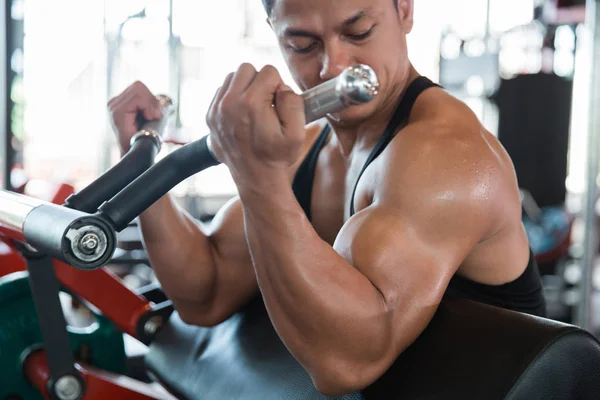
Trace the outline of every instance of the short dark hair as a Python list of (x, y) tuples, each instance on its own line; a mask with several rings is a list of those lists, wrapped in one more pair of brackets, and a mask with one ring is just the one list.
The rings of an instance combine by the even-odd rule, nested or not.
[(262, 2), (268, 16), (270, 17), (271, 15), (272, 9), (274, 5), (274, 1), (276, 0), (262, 0)]
[[(276, 0), (262, 0), (262, 2), (268, 16), (270, 17), (275, 1)], [(398, 0), (393, 0), (395, 6), (398, 11)]]

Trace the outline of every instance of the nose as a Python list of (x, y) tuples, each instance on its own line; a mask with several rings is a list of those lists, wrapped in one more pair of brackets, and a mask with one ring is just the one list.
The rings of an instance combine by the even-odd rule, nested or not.
[(323, 56), (322, 65), (320, 73), (320, 78), (325, 81), (335, 78), (351, 65), (351, 58), (343, 45), (334, 43), (326, 46)]

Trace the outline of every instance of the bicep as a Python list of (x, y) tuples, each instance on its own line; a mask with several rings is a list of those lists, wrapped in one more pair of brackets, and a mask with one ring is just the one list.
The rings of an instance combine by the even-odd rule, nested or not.
[(471, 244), (463, 235), (451, 235), (442, 216), (438, 221), (425, 221), (423, 216), (404, 215), (401, 211), (391, 207), (373, 205), (356, 214), (345, 224), (334, 244), (335, 250), (364, 275), (380, 292), (390, 319), (390, 326), (399, 352), (407, 347), (422, 331), (427, 325), (435, 312), (450, 280), (468, 251)]

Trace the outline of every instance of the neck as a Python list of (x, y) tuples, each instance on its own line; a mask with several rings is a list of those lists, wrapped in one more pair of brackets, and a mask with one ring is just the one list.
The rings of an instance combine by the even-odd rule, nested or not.
[(407, 88), (419, 75), (412, 65), (411, 65), (405, 79), (400, 83), (395, 85), (381, 102), (381, 106), (368, 118), (358, 123), (355, 122), (347, 123), (332, 116), (327, 118), (334, 134), (337, 138), (339, 144), (340, 150), (344, 156), (350, 156), (355, 149), (359, 148), (369, 148), (374, 146), (382, 132), (388, 124), (392, 117)]

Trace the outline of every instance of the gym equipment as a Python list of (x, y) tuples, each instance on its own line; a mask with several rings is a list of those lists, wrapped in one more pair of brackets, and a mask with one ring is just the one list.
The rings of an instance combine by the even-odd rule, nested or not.
[[(6, 275), (0, 283), (0, 318), (7, 322), (0, 334), (0, 353), (5, 364), (0, 364), (3, 380), (1, 398), (36, 398), (34, 393), (62, 400), (113, 398), (138, 399), (162, 398), (149, 388), (135, 389), (123, 384), (123, 379), (109, 379), (105, 371), (122, 372), (124, 359), (123, 340), (115, 327), (147, 344), (152, 341), (172, 312), (171, 302), (157, 294), (154, 288), (148, 288), (146, 298), (130, 291), (103, 267), (111, 258), (116, 247), (116, 233), (127, 227), (129, 223), (155, 201), (192, 174), (217, 163), (210, 156), (205, 138), (187, 145), (171, 154), (154, 166), (150, 167), (162, 143), (160, 137), (172, 108), (172, 101), (166, 96), (157, 96), (163, 109), (163, 118), (158, 121), (140, 121), (143, 127), (132, 139), (131, 149), (118, 164), (79, 193), (69, 196), (62, 207), (43, 200), (4, 191), (0, 192), (0, 236), (4, 237), (13, 266), (5, 268)], [(305, 104), (309, 121), (354, 104), (369, 102), (377, 93), (376, 77), (367, 66), (355, 66), (337, 79), (305, 93)], [(97, 310), (98, 326), (79, 338), (67, 329), (58, 294), (61, 287)], [(364, 90), (369, 90), (370, 96), (364, 96)], [(115, 324), (104, 324), (108, 319)], [(139, 193), (147, 194), (143, 200)], [(140, 184), (145, 190), (137, 190)]]
[[(332, 113), (338, 112), (350, 106), (362, 104), (369, 102), (379, 93), (379, 84), (377, 76), (371, 67), (361, 64), (357, 64), (346, 69), (337, 77), (320, 85), (308, 90), (301, 94), (304, 101), (305, 113), (305, 118), (307, 123), (312, 122)], [(209, 135), (207, 146), (213, 163), (220, 163), (211, 148)]]
[[(0, 253), (0, 326), (0, 399), (11, 398), (20, 398), (33, 400), (42, 399), (42, 395), (34, 390), (26, 380), (21, 367), (22, 358), (41, 344), (43, 340), (39, 329), (35, 306), (28, 280), (28, 275), (24, 261), (17, 253), (8, 251)], [(93, 315), (94, 322), (84, 327), (66, 327), (69, 333), (72, 352), (78, 361), (109, 371), (120, 374), (125, 373), (126, 358), (123, 335), (108, 319), (96, 311)], [(70, 184), (60, 184), (50, 195), (50, 201), (54, 204), (62, 204), (75, 190)], [(67, 289), (62, 291), (72, 296)]]
[(359, 64), (346, 69), (338, 77), (306, 91), (300, 95), (304, 98), (306, 122), (311, 122), (321, 118), (325, 115), (341, 111), (349, 106), (363, 104), (372, 100), (379, 93), (379, 83), (375, 72), (368, 66)]
[[(24, 357), (42, 343), (43, 339), (39, 329), (36, 311), (29, 284), (28, 272), (24, 271), (11, 274), (0, 278), (0, 344), (1, 353), (0, 358), (0, 399), (4, 399), (12, 395), (18, 394), (24, 399), (33, 400), (42, 399), (42, 395), (38, 393), (28, 384), (22, 371), (21, 362)], [(108, 319), (96, 313), (96, 322), (88, 327), (80, 329), (69, 327), (69, 338), (72, 352), (79, 361), (109, 371), (121, 374), (125, 373), (125, 365), (126, 359), (123, 336)]]
[[(210, 134), (194, 142), (188, 144), (166, 156), (154, 166), (143, 173), (123, 190), (111, 199), (98, 208), (98, 213), (118, 231), (124, 230), (132, 220), (158, 200), (178, 183), (197, 173), (220, 163), (210, 147)], [(304, 99), (306, 122), (310, 123), (331, 113), (339, 111), (350, 106), (369, 102), (378, 94), (379, 84), (376, 75), (370, 67), (363, 65), (356, 65), (348, 68), (338, 77), (306, 91), (301, 95)], [(144, 196), (139, 196), (140, 193), (149, 193)]]
[[(600, 74), (597, 68), (591, 68), (591, 79), (589, 95), (588, 144), (587, 165), (588, 163), (584, 206), (585, 232), (583, 241), (584, 253), (582, 264), (582, 298), (578, 312), (578, 325), (591, 330), (593, 326), (591, 314), (593, 297), (593, 283), (594, 265), (597, 254), (599, 233), (596, 224), (596, 206), (598, 190), (598, 172), (600, 168), (600, 114), (597, 109), (600, 105)], [(600, 5), (598, 0), (586, 0), (586, 24), (589, 28), (591, 41), (590, 48), (590, 56), (594, 60), (600, 59)]]
[(566, 197), (567, 158), (569, 143), (572, 97), (572, 80), (549, 74), (539, 73), (538, 74), (520, 75), (512, 79), (502, 80), (499, 88), (492, 98), (498, 106), (499, 117), (498, 128), (498, 138), (512, 159), (520, 187), (530, 193), (540, 207), (554, 207), (564, 205)]
[[(0, 284), (1, 306), (0, 316), (7, 324), (2, 323), (0, 399), (10, 398), (35, 399), (35, 395), (61, 399), (80, 399), (85, 392), (87, 398), (159, 399), (165, 395), (143, 385), (133, 385), (125, 378), (114, 379), (109, 373), (123, 374), (125, 363), (123, 332), (148, 344), (172, 311), (171, 302), (165, 299), (155, 303), (140, 293), (133, 293), (107, 270), (99, 268), (110, 259), (114, 246), (115, 230), (100, 217), (74, 209), (78, 207), (94, 209), (105, 200), (99, 193), (110, 198), (144, 170), (150, 167), (160, 147), (159, 133), (164, 127), (171, 105), (169, 97), (159, 96), (166, 119), (144, 123), (144, 127), (132, 140), (131, 150), (123, 160), (84, 191), (64, 199), (69, 193), (59, 189), (52, 200), (65, 200), (65, 207), (26, 196), (3, 191), (0, 196), (0, 235), (4, 237), (0, 266), (0, 276), (4, 275)], [(84, 330), (67, 328), (58, 294), (61, 289), (96, 311), (95, 323)], [(59, 260), (76, 265), (78, 269)]]
[[(156, 394), (128, 389), (94, 369), (73, 361), (68, 348), (52, 339), (61, 326), (47, 327), (47, 304), (40, 304), (42, 299), (51, 299), (58, 289), (47, 283), (40, 285), (38, 279), (54, 267), (59, 281), (74, 293), (97, 307), (122, 330), (140, 338), (145, 335), (150, 347), (147, 363), (149, 371), (173, 393), (182, 399), (322, 399), (326, 397), (316, 391), (308, 375), (281, 342), (271, 324), (260, 295), (229, 320), (212, 328), (193, 327), (183, 323), (176, 312), (168, 314), (148, 314), (156, 309), (149, 301), (115, 286), (109, 292), (109, 275), (102, 269), (76, 269), (58, 261), (38, 259), (21, 247), (28, 264), (29, 276), (45, 346), (44, 352), (34, 351), (25, 357), (22, 366), (28, 380), (39, 392), (50, 391), (59, 399), (96, 399), (117, 398), (127, 400), (161, 398)], [(554, 397), (564, 399), (597, 399), (600, 395), (600, 344), (592, 335), (576, 327), (468, 301), (445, 298), (427, 329), (382, 378), (362, 392), (340, 397), (346, 399), (389, 399), (486, 398), (529, 399)], [(139, 199), (140, 193), (155, 200), (189, 175), (217, 163), (211, 156), (205, 137), (174, 152), (147, 170), (102, 206), (95, 214), (116, 231), (145, 209), (148, 199)], [(15, 228), (0, 231), (7, 238), (23, 242), (24, 235)], [(63, 243), (48, 239), (45, 245), (57, 251)], [(2, 213), (0, 224), (6, 224), (14, 214)], [(64, 375), (56, 374), (57, 366), (71, 366)], [(11, 196), (6, 202), (15, 206), (22, 203)], [(54, 235), (64, 237), (58, 229)]]
[(538, 265), (542, 278), (548, 318), (569, 323), (573, 321), (572, 308), (568, 300), (568, 294), (571, 289), (565, 278), (565, 269), (570, 257), (569, 250), (572, 243), (571, 234), (575, 218), (563, 207), (554, 206), (540, 207), (528, 191), (521, 188), (522, 211), (522, 221), (534, 256)]
[[(600, 383), (597, 378), (600, 371), (600, 344), (591, 334), (573, 326), (470, 301), (445, 298), (425, 331), (396, 361), (383, 377), (360, 393), (355, 393), (336, 398), (342, 400), (384, 400), (491, 399), (530, 400), (534, 399), (591, 400), (600, 398)], [(175, 312), (151, 346), (145, 362), (151, 374), (181, 400), (255, 399), (270, 400), (288, 399), (299, 400), (319, 400), (329, 398), (316, 391), (309, 376), (283, 344), (272, 326), (259, 295), (249, 305), (226, 321), (212, 329), (186, 325)]]
[(573, 216), (566, 211), (564, 207), (540, 207), (534, 199), (532, 195), (527, 190), (521, 189), (521, 194), (523, 214), (523, 222), (531, 248), (538, 264), (546, 265), (555, 262), (567, 254), (571, 241), (571, 233), (574, 220)]

